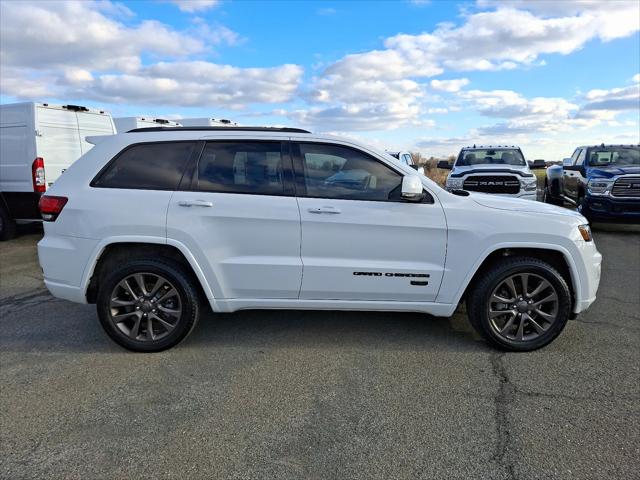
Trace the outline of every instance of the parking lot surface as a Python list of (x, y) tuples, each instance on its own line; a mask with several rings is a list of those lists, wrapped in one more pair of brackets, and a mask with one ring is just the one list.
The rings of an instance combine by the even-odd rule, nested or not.
[(486, 346), (472, 331), (462, 313), (449, 320), (417, 314), (276, 311), (252, 311), (204, 317), (192, 335), (176, 348), (157, 354), (133, 354), (118, 347), (101, 331), (93, 305), (79, 305), (52, 298), (44, 288), (34, 246), (42, 234), (37, 229), (25, 230), (18, 239), (0, 244), (0, 478), (56, 478), (363, 479), (396, 478), (571, 479), (638, 478), (640, 445), (640, 233), (632, 227), (598, 227), (594, 239), (604, 257), (602, 280), (596, 303), (547, 348), (531, 353), (501, 353)]

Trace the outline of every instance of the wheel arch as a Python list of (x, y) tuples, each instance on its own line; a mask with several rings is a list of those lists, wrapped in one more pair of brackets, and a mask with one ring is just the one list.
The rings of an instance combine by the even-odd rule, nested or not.
[(165, 238), (157, 237), (133, 238), (125, 237), (105, 240), (96, 247), (84, 274), (82, 283), (88, 303), (95, 303), (101, 274), (105, 269), (124, 261), (145, 257), (160, 258), (168, 258), (182, 265), (188, 274), (192, 276), (201, 290), (201, 294), (208, 299), (212, 307), (215, 307), (214, 295), (204, 274), (191, 253), (182, 243), (173, 241), (169, 243)]
[(555, 245), (535, 245), (529, 246), (516, 245), (512, 246), (500, 246), (486, 253), (482, 258), (469, 276), (464, 286), (464, 290), (458, 296), (456, 300), (456, 305), (463, 300), (471, 289), (473, 289), (478, 280), (498, 259), (508, 257), (530, 257), (539, 259), (547, 262), (559, 272), (568, 284), (571, 293), (572, 307), (572, 312), (579, 299), (581, 294), (579, 278), (577, 268), (572, 259), (570, 254), (562, 247)]

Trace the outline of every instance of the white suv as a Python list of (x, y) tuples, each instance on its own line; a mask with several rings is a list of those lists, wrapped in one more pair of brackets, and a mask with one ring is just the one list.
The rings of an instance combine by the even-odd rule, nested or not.
[(196, 323), (205, 300), (215, 312), (231, 312), (243, 309), (300, 309), (412, 311), (450, 317), (464, 298), (472, 325), (493, 345), (508, 350), (532, 350), (551, 342), (561, 331), (570, 317), (584, 310), (594, 301), (599, 281), (601, 256), (596, 249), (585, 219), (580, 214), (547, 204), (479, 194), (450, 193), (381, 152), (354, 142), (288, 128), (210, 127), (141, 129), (92, 141), (97, 145), (79, 160), (50, 189), (40, 202), (46, 233), (37, 247), (46, 285), (54, 296), (77, 302), (97, 304), (98, 315), (105, 330), (118, 344), (136, 351), (156, 351), (172, 347), (186, 337)]

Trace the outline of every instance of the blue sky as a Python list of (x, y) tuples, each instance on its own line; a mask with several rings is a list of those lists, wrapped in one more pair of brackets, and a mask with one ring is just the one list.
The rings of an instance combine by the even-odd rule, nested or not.
[(578, 143), (640, 143), (640, 1), (577, 2), (516, 0), (355, 2), (258, 2), (237, 0), (36, 2), (4, 0), (0, 1), (0, 100), (4, 103), (27, 100), (83, 104), (107, 109), (115, 116), (150, 115), (172, 118), (206, 116), (228, 118), (246, 124), (301, 126), (316, 131), (355, 137), (383, 148), (417, 150), (426, 155), (440, 156), (453, 153), (466, 143), (520, 143), (528, 158), (558, 159), (568, 155)]

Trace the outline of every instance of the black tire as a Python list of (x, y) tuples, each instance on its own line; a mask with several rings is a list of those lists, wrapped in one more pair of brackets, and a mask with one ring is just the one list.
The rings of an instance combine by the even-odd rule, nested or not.
[(563, 206), (564, 202), (561, 200), (555, 199), (555, 198), (551, 196), (548, 185), (545, 185), (543, 193), (543, 199), (544, 203), (550, 204), (558, 206)]
[[(571, 310), (571, 295), (567, 283), (557, 270), (547, 263), (539, 259), (526, 257), (506, 257), (495, 263), (475, 284), (467, 298), (467, 308), (468, 316), (473, 327), (488, 343), (502, 350), (511, 351), (531, 351), (542, 347), (553, 341), (563, 330), (569, 318)], [(519, 340), (509, 339), (497, 332), (489, 320), (490, 299), (495, 289), (511, 276), (524, 273), (540, 277), (548, 282), (558, 296), (557, 312), (554, 322), (549, 325), (546, 331), (534, 338), (526, 340)]]
[[(178, 344), (188, 336), (196, 325), (200, 315), (200, 300), (199, 291), (194, 280), (179, 263), (166, 259), (161, 260), (151, 259), (139, 259), (114, 269), (106, 274), (100, 280), (96, 304), (99, 320), (106, 333), (117, 343), (127, 349), (138, 352), (156, 352), (168, 349)], [(132, 338), (124, 333), (112, 318), (111, 296), (122, 281), (135, 274), (143, 273), (152, 277), (156, 275), (165, 279), (176, 290), (180, 309), (180, 313), (171, 331), (165, 332), (165, 336), (157, 340), (148, 339), (142, 340)], [(147, 328), (138, 322), (142, 332)], [(136, 316), (131, 316), (131, 322), (135, 322)]]
[[(0, 241), (4, 241), (9, 240), (15, 237), (16, 233), (16, 224), (2, 204), (0, 204)], [(0, 202), (4, 201), (0, 197)]]

